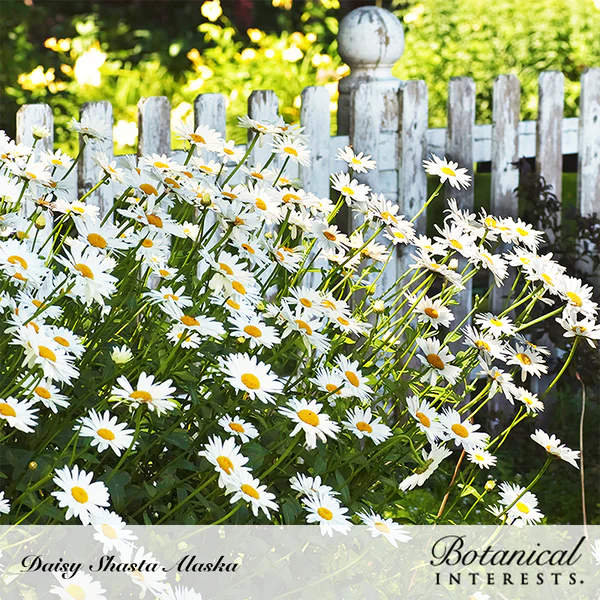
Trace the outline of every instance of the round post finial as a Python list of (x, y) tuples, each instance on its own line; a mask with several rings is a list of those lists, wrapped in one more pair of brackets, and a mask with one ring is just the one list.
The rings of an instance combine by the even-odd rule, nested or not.
[(374, 6), (365, 6), (356, 9), (346, 15), (340, 24), (338, 36), (338, 50), (341, 57), (349, 66), (351, 70), (350, 74), (339, 81), (338, 124), (338, 133), (343, 134), (347, 133), (347, 118), (351, 93), (360, 83), (368, 81), (381, 82), (383, 88), (398, 88), (400, 81), (392, 76), (392, 68), (402, 55), (404, 48), (404, 31), (400, 20), (390, 11)]

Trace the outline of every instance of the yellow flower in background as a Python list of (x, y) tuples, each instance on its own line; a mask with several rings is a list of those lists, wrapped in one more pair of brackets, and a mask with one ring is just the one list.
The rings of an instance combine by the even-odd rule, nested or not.
[(276, 8), (282, 8), (285, 10), (291, 10), (293, 4), (293, 0), (272, 0), (272, 6)]
[(41, 64), (29, 73), (23, 73), (19, 75), (17, 80), (23, 89), (28, 90), (32, 90), (47, 86), (56, 79), (54, 74), (55, 70), (54, 68), (49, 68), (46, 72)]
[(285, 60), (289, 62), (296, 62), (302, 59), (304, 53), (296, 46), (292, 46), (283, 51), (282, 55)]
[(264, 32), (258, 29), (252, 28), (251, 28), (247, 30), (247, 34), (249, 37), (251, 41), (256, 43), (260, 41), (264, 36)]
[(243, 61), (248, 61), (253, 60), (256, 56), (257, 55), (256, 51), (250, 48), (245, 48), (242, 52), (240, 56), (240, 60)]
[(424, 14), (425, 10), (425, 6), (422, 4), (417, 4), (413, 9), (404, 16), (404, 22), (408, 24), (416, 21), (420, 19), (420, 17)]
[(96, 87), (100, 86), (101, 82), (101, 78), (100, 69), (106, 60), (107, 54), (101, 51), (99, 47), (94, 46), (82, 54), (76, 61), (74, 68), (74, 75), (78, 84), (83, 85), (90, 85)]
[(135, 146), (138, 135), (138, 128), (136, 123), (124, 120), (119, 120), (113, 128), (113, 138), (118, 146)]
[(217, 20), (222, 14), (222, 9), (219, 0), (210, 0), (203, 3), (200, 9), (201, 14), (210, 21), (213, 22)]

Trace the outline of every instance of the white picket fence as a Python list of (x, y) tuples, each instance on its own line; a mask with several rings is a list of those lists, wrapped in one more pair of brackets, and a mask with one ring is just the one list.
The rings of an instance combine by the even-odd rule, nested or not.
[[(539, 107), (537, 121), (520, 121), (520, 83), (515, 75), (500, 75), (495, 79), (493, 93), (493, 120), (492, 124), (476, 125), (475, 82), (469, 77), (452, 78), (449, 83), (447, 129), (428, 129), (428, 96), (425, 81), (401, 81), (392, 77), (391, 69), (403, 51), (402, 25), (390, 12), (374, 7), (362, 7), (350, 13), (341, 24), (339, 38), (340, 53), (351, 68), (351, 74), (341, 81), (338, 117), (338, 136), (330, 136), (329, 94), (324, 87), (310, 87), (303, 90), (300, 122), (309, 138), (312, 153), (310, 166), (287, 174), (298, 178), (304, 188), (320, 196), (329, 196), (329, 174), (343, 169), (343, 163), (334, 159), (337, 148), (348, 145), (377, 159), (378, 170), (358, 178), (400, 204), (403, 213), (410, 219), (418, 212), (427, 197), (427, 183), (421, 162), (432, 153), (452, 159), (472, 171), (476, 163), (491, 162), (491, 212), (503, 215), (518, 216), (518, 200), (514, 192), (518, 184), (518, 171), (513, 164), (520, 157), (535, 157), (537, 170), (553, 188), (560, 200), (563, 155), (578, 154), (578, 209), (581, 214), (600, 213), (600, 68), (587, 69), (581, 77), (580, 118), (564, 118), (564, 75), (558, 72), (542, 72), (539, 77)], [(165, 96), (140, 99), (138, 106), (138, 156), (149, 153), (182, 155), (171, 149), (170, 102)], [(225, 98), (220, 94), (201, 94), (194, 101), (194, 119), (197, 124), (205, 124), (225, 135), (226, 111)], [(17, 141), (32, 144), (31, 126), (39, 123), (53, 129), (52, 111), (46, 104), (22, 106), (17, 115)], [(114, 152), (111, 139), (100, 145), (85, 147), (76, 173), (78, 194), (85, 193), (98, 179), (98, 168), (92, 160), (93, 153), (101, 150), (111, 157)], [(276, 120), (280, 108), (274, 91), (262, 90), (251, 93), (248, 102), (248, 115), (259, 120)], [(113, 123), (113, 110), (109, 101), (84, 104), (80, 116), (98, 117)], [(113, 198), (110, 186), (104, 186), (87, 199), (107, 212)], [(446, 190), (446, 196), (456, 198), (462, 208), (473, 208), (474, 186), (464, 190)], [(266, 162), (270, 153), (266, 144), (254, 148), (251, 159), (256, 164)], [(471, 291), (469, 287), (462, 295), (457, 319), (471, 309)], [(385, 281), (394, 281), (396, 273), (405, 267), (406, 257), (400, 256)], [(37, 144), (40, 150), (52, 149), (53, 136)], [(417, 220), (418, 229), (424, 231), (426, 214)]]

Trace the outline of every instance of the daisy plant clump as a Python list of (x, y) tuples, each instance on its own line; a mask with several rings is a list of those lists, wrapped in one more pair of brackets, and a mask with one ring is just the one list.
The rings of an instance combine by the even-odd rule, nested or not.
[[(532, 393), (531, 382), (547, 373), (547, 350), (529, 342), (527, 329), (544, 319), (555, 319), (572, 347), (549, 391), (564, 372), (581, 340), (593, 345), (600, 336), (590, 290), (547, 255), (536, 254), (543, 234), (521, 220), (462, 210), (452, 199), (432, 239), (418, 233), (396, 204), (360, 181), (362, 174), (377, 167), (373, 159), (349, 147), (339, 150), (330, 197), (320, 197), (302, 188), (286, 169), (310, 164), (310, 149), (302, 128), (245, 117), (240, 124), (255, 134), (247, 149), (236, 147), (207, 126), (179, 127), (187, 150), (176, 156), (154, 154), (113, 160), (96, 151), (98, 180), (79, 198), (70, 181), (77, 160), (58, 152), (45, 152), (27, 146), (0, 135), (0, 465), (0, 521), (7, 523), (90, 523), (106, 548), (133, 553), (130, 524), (315, 523), (324, 535), (343, 535), (360, 523), (394, 545), (409, 538), (402, 525), (408, 522), (466, 522), (488, 489), (487, 476), (497, 465), (497, 452), (516, 425), (543, 410), (545, 393)], [(531, 488), (551, 463), (577, 466), (578, 454), (552, 435), (537, 431), (530, 448), (548, 456), (541, 473), (530, 485), (501, 484), (499, 502), (482, 513), (503, 523), (537, 523), (544, 515)], [(433, 196), (423, 200), (423, 212), (445, 181), (456, 188), (468, 187), (471, 177), (454, 163), (434, 156), (423, 167), (441, 180)], [(478, 272), (490, 275), (490, 291), (476, 299), (466, 320), (455, 316), (458, 295)], [(491, 436), (482, 425), (482, 409), (494, 398), (513, 416), (503, 433)], [(105, 123), (73, 123), (87, 146), (105, 138)], [(94, 191), (109, 183), (115, 196), (109, 208), (96, 206)], [(503, 289), (503, 309), (489, 313), (488, 297), (493, 287)], [(257, 144), (272, 151), (263, 165), (250, 162)], [(354, 225), (351, 231), (336, 218), (342, 207)], [(419, 509), (420, 487), (428, 490), (429, 501)]]

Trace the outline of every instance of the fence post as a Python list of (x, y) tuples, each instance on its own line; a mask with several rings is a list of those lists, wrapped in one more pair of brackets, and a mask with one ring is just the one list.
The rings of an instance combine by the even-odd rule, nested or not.
[(168, 98), (164, 97), (149, 97), (140, 99), (138, 103), (139, 136), (138, 147), (138, 157), (144, 154), (162, 154), (171, 155), (171, 149), (170, 104)]
[[(248, 113), (251, 118), (258, 121), (275, 122), (278, 117), (278, 98), (274, 91), (270, 90), (258, 90), (252, 92), (248, 100)], [(263, 135), (263, 139), (259, 141), (252, 151), (250, 158), (250, 162), (251, 166), (264, 166), (271, 154), (272, 135)], [(252, 131), (248, 129), (248, 145), (252, 142), (254, 135)]]

